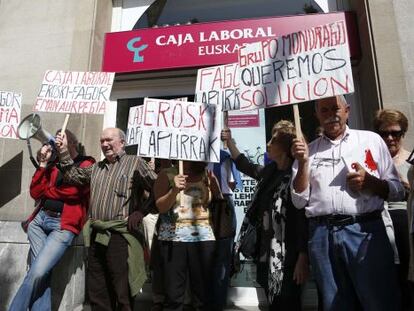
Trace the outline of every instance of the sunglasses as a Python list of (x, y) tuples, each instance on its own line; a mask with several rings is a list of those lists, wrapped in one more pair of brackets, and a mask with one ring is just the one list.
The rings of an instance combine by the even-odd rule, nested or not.
[(382, 138), (386, 138), (390, 136), (390, 135), (394, 138), (401, 138), (403, 136), (404, 132), (401, 130), (397, 131), (378, 131), (378, 133)]

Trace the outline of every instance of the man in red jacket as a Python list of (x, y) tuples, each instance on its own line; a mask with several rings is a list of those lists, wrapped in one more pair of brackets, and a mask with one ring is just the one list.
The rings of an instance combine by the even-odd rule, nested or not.
[[(63, 180), (63, 176), (53, 160), (55, 154), (51, 145), (43, 145), (38, 155), (39, 167), (35, 172), (30, 187), (30, 195), (38, 202), (37, 207), (26, 223), (27, 232), (30, 245), (30, 268), (23, 282), (10, 305), (9, 311), (42, 310), (40, 311), (51, 310), (51, 290), (50, 286), (51, 272), (66, 250), (70, 246), (73, 239), (81, 230), (86, 218), (89, 196), (89, 187), (79, 187), (67, 184)], [(77, 147), (78, 142), (74, 134), (66, 130), (68, 149), (71, 157), (78, 167), (88, 167), (95, 162), (93, 158), (79, 155)]]

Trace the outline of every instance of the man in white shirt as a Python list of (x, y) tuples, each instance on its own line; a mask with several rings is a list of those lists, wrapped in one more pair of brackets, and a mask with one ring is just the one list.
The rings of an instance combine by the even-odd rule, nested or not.
[(385, 230), (381, 215), (384, 205), (384, 200), (395, 201), (403, 198), (404, 191), (387, 148), (381, 137), (372, 132), (349, 129), (346, 124), (350, 109), (343, 95), (318, 100), (315, 107), (316, 115), (324, 131), (324, 135), (308, 145), (297, 138), (291, 150), (296, 160), (293, 167), (292, 181), (292, 200), (297, 208), (304, 208), (309, 219), (309, 253), (312, 267), (318, 286), (322, 293), (324, 310), (395, 310), (399, 310), (400, 300), (398, 285), (393, 260), (393, 252)]

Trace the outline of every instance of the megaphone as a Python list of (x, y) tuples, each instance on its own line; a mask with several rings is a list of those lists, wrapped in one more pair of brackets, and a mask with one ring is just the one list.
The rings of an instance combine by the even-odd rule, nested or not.
[[(36, 168), (40, 167), (34, 158), (30, 142), (30, 138), (38, 139), (42, 144), (50, 144), (55, 151), (55, 140), (53, 136), (48, 132), (42, 128), (40, 116), (35, 113), (31, 113), (33, 114), (27, 116), (22, 120), (18, 126), (17, 132), (20, 139), (27, 141), (27, 144), (31, 161)], [(57, 154), (54, 152), (55, 156)]]
[(41, 120), (39, 115), (35, 113), (27, 116), (23, 119), (19, 125), (17, 130), (19, 138), (23, 140), (28, 140), (31, 138), (37, 139), (39, 141), (43, 144), (51, 144), (53, 147), (55, 141), (53, 135), (52, 135), (44, 129), (42, 127)]

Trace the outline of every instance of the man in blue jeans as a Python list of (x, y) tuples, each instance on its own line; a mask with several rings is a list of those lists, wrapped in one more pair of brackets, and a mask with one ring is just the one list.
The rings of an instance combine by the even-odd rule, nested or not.
[(315, 107), (317, 117), (324, 131), (323, 135), (308, 145), (302, 140), (296, 139), (292, 148), (295, 159), (292, 176), (292, 200), (297, 208), (305, 208), (309, 223), (309, 249), (310, 261), (317, 284), (322, 293), (324, 310), (328, 311), (333, 310), (400, 310), (400, 296), (393, 258), (393, 252), (381, 216), (384, 205), (384, 200), (397, 201), (404, 197), (404, 191), (386, 146), (381, 137), (370, 131), (350, 130), (346, 124), (350, 109), (343, 95), (318, 100)]
[[(27, 232), (30, 245), (30, 268), (15, 296), (8, 311), (23, 311), (29, 310), (47, 311), (52, 309), (50, 284), (52, 270), (70, 245), (73, 239), (81, 230), (86, 217), (89, 192), (89, 187), (78, 187), (64, 183), (62, 175), (53, 161), (53, 148), (49, 145), (43, 145), (38, 155), (39, 167), (35, 172), (30, 187), (30, 194), (38, 203), (36, 209), (23, 226)], [(67, 142), (70, 155), (78, 167), (87, 167), (94, 163), (93, 158), (81, 156), (77, 150), (78, 142), (74, 134), (66, 130)]]

